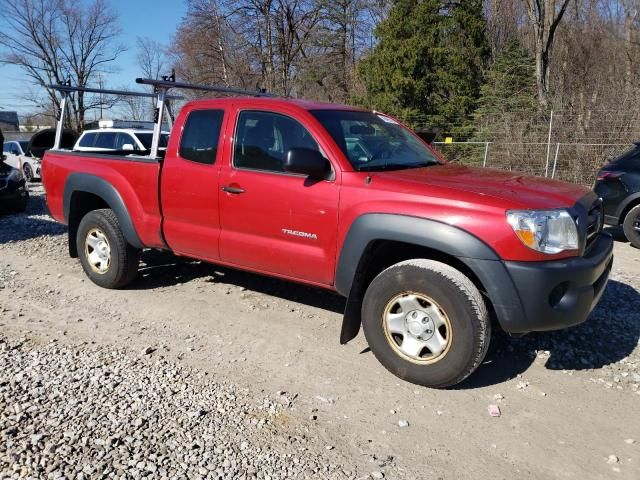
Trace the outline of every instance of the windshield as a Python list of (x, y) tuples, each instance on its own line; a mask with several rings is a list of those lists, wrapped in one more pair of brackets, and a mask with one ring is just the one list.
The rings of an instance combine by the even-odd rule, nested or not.
[[(135, 135), (140, 141), (143, 145), (145, 149), (149, 150), (151, 147), (153, 135), (152, 133), (135, 133)], [(169, 135), (167, 134), (161, 134), (159, 144), (159, 148), (165, 148), (167, 147)]]
[(21, 147), (23, 152), (26, 154), (30, 153), (28, 152), (29, 142), (27, 141), (20, 141), (19, 143)]
[(391, 118), (378, 113), (343, 110), (315, 110), (310, 112), (326, 129), (341, 149), (355, 170), (360, 171), (392, 170), (423, 167), (440, 163), (435, 153), (409, 131)]

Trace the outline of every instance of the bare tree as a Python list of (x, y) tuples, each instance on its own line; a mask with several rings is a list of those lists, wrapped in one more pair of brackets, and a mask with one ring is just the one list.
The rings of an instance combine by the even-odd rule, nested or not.
[(538, 97), (542, 106), (547, 107), (549, 104), (549, 95), (550, 59), (556, 31), (571, 0), (560, 0), (560, 5), (557, 9), (556, 0), (525, 0), (528, 14), (534, 37), (536, 68), (536, 76), (538, 91)]
[[(70, 80), (74, 86), (85, 87), (101, 72), (108, 71), (109, 67), (126, 48), (115, 41), (120, 32), (117, 22), (117, 16), (104, 0), (95, 0), (90, 4), (75, 2), (71, 0), (0, 0), (0, 8), (3, 13), (0, 23), (2, 30), (0, 34), (1, 61), (19, 66), (31, 80), (44, 89), (52, 106), (58, 105), (60, 94), (47, 86)], [(104, 100), (77, 91), (71, 96), (72, 126), (79, 129), (83, 127), (87, 111), (100, 106)]]
[[(151, 100), (153, 100), (146, 97), (142, 97), (126, 95), (118, 96), (118, 103), (121, 107), (121, 112), (127, 119), (137, 121), (147, 120), (154, 117), (149, 116), (150, 109), (152, 113), (155, 108)], [(129, 90), (128, 86), (123, 86), (120, 90)]]
[(520, 38), (520, 29), (522, 21), (522, 17), (526, 15), (521, 0), (487, 0), (485, 3), (485, 14), (487, 21), (487, 37), (491, 47), (493, 57), (495, 58), (510, 41)]
[(136, 45), (137, 51), (136, 57), (141, 74), (146, 78), (159, 79), (162, 74), (165, 73), (167, 63), (166, 58), (164, 53), (165, 49), (162, 44), (148, 37), (137, 37)]

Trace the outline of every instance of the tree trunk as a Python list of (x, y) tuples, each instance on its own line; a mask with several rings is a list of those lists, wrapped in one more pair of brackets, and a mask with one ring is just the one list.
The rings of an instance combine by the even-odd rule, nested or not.
[(556, 30), (568, 6), (570, 0), (563, 0), (559, 10), (556, 9), (556, 0), (526, 0), (526, 6), (527, 12), (531, 25), (535, 43), (536, 77), (539, 101), (544, 108), (549, 108), (550, 74), (550, 59)]
[(625, 48), (626, 52), (625, 71), (625, 90), (627, 94), (631, 94), (633, 82), (633, 24), (637, 15), (637, 9), (632, 8), (625, 11)]

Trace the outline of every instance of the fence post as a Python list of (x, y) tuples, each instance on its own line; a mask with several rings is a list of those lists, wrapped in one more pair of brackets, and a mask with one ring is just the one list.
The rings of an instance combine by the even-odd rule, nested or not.
[(489, 147), (489, 142), (485, 142), (485, 149), (483, 163), (483, 168), (486, 167), (488, 157)]
[(560, 146), (560, 143), (557, 143), (556, 149), (553, 166), (551, 178), (554, 179), (555, 177), (557, 165), (558, 158)]
[(550, 156), (550, 149), (552, 133), (553, 117), (554, 112), (551, 110), (548, 136), (547, 151), (545, 169), (545, 177), (548, 177), (549, 164)]

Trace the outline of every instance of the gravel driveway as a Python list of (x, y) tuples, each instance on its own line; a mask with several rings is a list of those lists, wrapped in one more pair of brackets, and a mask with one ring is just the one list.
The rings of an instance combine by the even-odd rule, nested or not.
[[(66, 229), (46, 216), (42, 186), (32, 186), (32, 200), (27, 214), (0, 217), (0, 478), (355, 478), (441, 479), (640, 478), (640, 251), (617, 241), (612, 279), (599, 307), (585, 324), (565, 331), (529, 335), (519, 339), (498, 335), (484, 365), (458, 389), (435, 391), (404, 383), (387, 373), (369, 353), (362, 335), (345, 347), (338, 344), (343, 299), (326, 292), (151, 251), (144, 252), (141, 276), (128, 290), (110, 291), (94, 286), (84, 275), (78, 261), (67, 257)], [(488, 405), (498, 405), (501, 417), (490, 417)]]

